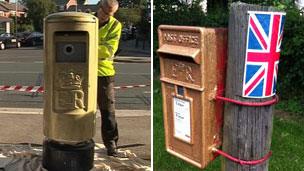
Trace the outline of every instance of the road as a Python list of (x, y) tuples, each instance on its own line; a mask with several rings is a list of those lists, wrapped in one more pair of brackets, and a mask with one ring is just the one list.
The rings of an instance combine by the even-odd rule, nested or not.
[[(38, 78), (43, 72), (43, 51), (41, 48), (25, 47), (27, 48), (13, 49), (8, 49), (0, 52), (0, 85), (20, 85), (27, 86), (41, 84)], [(130, 85), (145, 85), (150, 84), (150, 78), (151, 72), (150, 63), (115, 63), (116, 71), (115, 86)], [(150, 87), (143, 88), (122, 89), (116, 91), (116, 109), (135, 109), (150, 110)], [(32, 93), (18, 92), (9, 92), (0, 92), (0, 107), (18, 107), (43, 108), (43, 101), (41, 93), (36, 97), (31, 97)]]
[[(151, 128), (150, 101), (150, 86), (143, 88), (139, 88), (116, 90), (116, 113), (118, 122), (120, 138), (118, 146), (122, 149), (129, 149), (140, 157), (146, 160), (150, 160), (151, 148), (151, 136), (150, 132)], [(42, 128), (42, 115), (43, 101), (42, 94), (32, 97), (30, 92), (0, 91), (0, 120), (6, 122), (0, 122), (0, 143), (18, 143), (22, 142), (33, 143), (41, 143), (43, 139)], [(0, 52), (0, 85), (22, 85), (27, 86), (36, 84), (37, 78), (43, 71), (43, 50), (40, 48), (27, 47), (18, 49), (7, 49)], [(150, 63), (115, 63), (116, 71), (115, 86), (127, 85), (150, 84)], [(98, 112), (97, 116), (95, 142), (101, 143), (100, 130), (100, 115)], [(126, 50), (122, 52), (127, 52), (118, 57), (124, 58), (130, 57), (134, 52)], [(140, 53), (133, 56), (140, 58)]]

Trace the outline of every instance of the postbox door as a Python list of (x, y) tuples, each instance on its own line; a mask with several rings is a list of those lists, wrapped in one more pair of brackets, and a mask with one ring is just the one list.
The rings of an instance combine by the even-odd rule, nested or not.
[(202, 135), (202, 118), (201, 111), (200, 107), (202, 103), (202, 94), (192, 89), (168, 83), (162, 83), (163, 102), (164, 104), (164, 115), (166, 138), (166, 145), (167, 149), (170, 153), (174, 153), (180, 157), (183, 156), (188, 158), (192, 161), (196, 162), (196, 165), (201, 162), (202, 138), (201, 133)]

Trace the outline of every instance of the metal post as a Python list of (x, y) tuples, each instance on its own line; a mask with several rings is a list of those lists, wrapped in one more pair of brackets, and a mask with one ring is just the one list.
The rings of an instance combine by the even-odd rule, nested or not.
[(16, 6), (15, 20), (15, 35), (17, 32), (17, 20), (18, 6), (18, 0), (16, 0), (15, 4)]

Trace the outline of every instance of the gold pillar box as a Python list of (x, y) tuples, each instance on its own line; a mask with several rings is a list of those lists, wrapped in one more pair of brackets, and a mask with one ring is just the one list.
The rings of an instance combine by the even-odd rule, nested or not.
[(207, 166), (216, 156), (212, 153), (211, 147), (219, 147), (221, 144), (221, 124), (223, 105), (221, 102), (217, 102), (214, 98), (216, 94), (222, 95), (223, 91), (225, 76), (225, 69), (227, 42), (227, 30), (220, 28), (215, 29), (210, 28), (161, 25), (158, 30), (159, 40), (159, 46), (158, 53), (160, 61), (160, 70), (161, 74), (160, 78), (162, 87), (164, 124), (166, 145), (166, 150), (170, 153), (198, 167), (203, 168)]
[(72, 144), (89, 140), (95, 135), (95, 119), (97, 95), (97, 85), (98, 43), (98, 19), (94, 16), (86, 13), (74, 12), (63, 12), (52, 14), (45, 18), (44, 23), (44, 74), (45, 80), (44, 85), (45, 89), (44, 102), (44, 135), (51, 139), (62, 142)]

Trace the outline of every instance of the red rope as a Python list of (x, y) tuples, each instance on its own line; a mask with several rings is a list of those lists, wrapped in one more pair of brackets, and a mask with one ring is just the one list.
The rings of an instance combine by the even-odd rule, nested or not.
[(218, 100), (222, 100), (222, 101), (234, 103), (239, 105), (248, 106), (254, 107), (259, 106), (266, 106), (276, 104), (279, 100), (278, 96), (276, 94), (273, 99), (268, 101), (262, 102), (245, 102), (241, 101), (228, 98), (216, 95), (218, 96), (214, 97)]
[(243, 165), (256, 165), (264, 162), (269, 159), (269, 158), (272, 154), (271, 150), (267, 155), (262, 158), (258, 160), (245, 161), (245, 160), (238, 159), (218, 149), (214, 148), (212, 149), (214, 153), (221, 155), (226, 158), (230, 160), (240, 164)]

